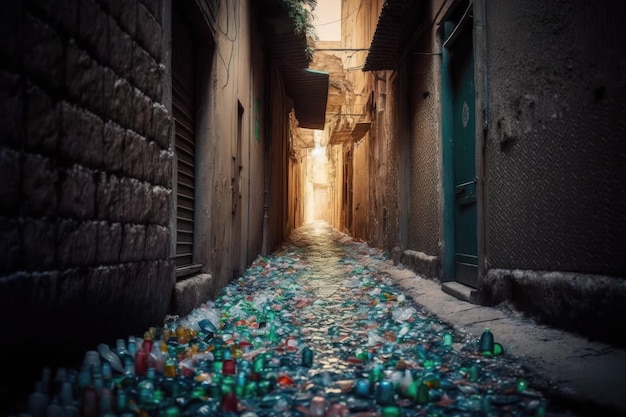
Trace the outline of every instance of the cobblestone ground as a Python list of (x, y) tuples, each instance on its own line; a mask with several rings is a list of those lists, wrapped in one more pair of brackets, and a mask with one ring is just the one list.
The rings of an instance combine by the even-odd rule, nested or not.
[(58, 404), (73, 404), (81, 415), (134, 416), (216, 416), (220, 415), (263, 416), (557, 416), (541, 392), (528, 385), (529, 376), (524, 367), (506, 354), (486, 356), (479, 352), (479, 341), (441, 321), (407, 298), (389, 277), (378, 272), (377, 264), (385, 260), (382, 253), (331, 229), (326, 224), (311, 224), (294, 232), (292, 238), (269, 257), (257, 259), (244, 275), (224, 288), (216, 300), (207, 302), (186, 317), (168, 317), (162, 326), (149, 329), (144, 339), (131, 337), (126, 345), (108, 352), (101, 344), (100, 358), (103, 365), (84, 365), (74, 376), (74, 392), (79, 400), (57, 399)]

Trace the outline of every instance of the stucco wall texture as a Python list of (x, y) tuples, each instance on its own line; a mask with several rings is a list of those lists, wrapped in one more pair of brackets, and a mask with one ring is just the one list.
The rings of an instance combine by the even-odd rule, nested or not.
[(547, 2), (540, 1), (520, 2), (508, 1), (486, 2), (488, 110), (488, 131), (485, 154), (487, 171), (488, 225), (487, 258), (489, 268), (565, 271), (624, 276), (626, 269), (626, 234), (623, 229), (626, 198), (623, 190), (626, 158), (626, 57), (622, 41), (624, 37), (623, 6), (615, 2), (591, 2), (587, 1)]

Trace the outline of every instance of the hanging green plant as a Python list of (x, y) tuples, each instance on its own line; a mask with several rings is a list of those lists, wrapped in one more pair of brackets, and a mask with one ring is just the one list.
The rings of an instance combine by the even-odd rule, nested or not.
[(305, 51), (308, 60), (312, 59), (317, 38), (317, 34), (313, 25), (313, 11), (317, 5), (317, 0), (280, 0), (287, 11), (294, 24), (294, 31), (297, 36), (305, 36), (307, 43)]

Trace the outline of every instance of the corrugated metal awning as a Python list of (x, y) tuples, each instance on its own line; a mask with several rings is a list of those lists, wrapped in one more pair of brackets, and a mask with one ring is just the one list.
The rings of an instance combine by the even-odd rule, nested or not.
[(325, 117), (328, 94), (329, 73), (307, 69), (310, 61), (306, 55), (307, 38), (303, 35), (296, 35), (293, 23), (283, 6), (276, 0), (258, 0), (257, 17), (266, 48), (277, 66), (284, 83), (287, 94), (293, 101), (295, 114), (300, 128), (323, 129), (325, 124)]
[(371, 71), (392, 69), (396, 68), (401, 55), (401, 49), (402, 45), (416, 28), (415, 23), (419, 21), (417, 11), (417, 6), (420, 0), (387, 0), (383, 5), (376, 28), (363, 69), (363, 71)]
[(280, 69), (282, 75), (286, 86), (287, 93), (294, 103), (294, 109), (299, 127), (311, 129), (324, 129), (326, 112), (326, 107), (328, 95), (329, 77), (329, 73), (308, 69), (302, 69), (286, 66)]

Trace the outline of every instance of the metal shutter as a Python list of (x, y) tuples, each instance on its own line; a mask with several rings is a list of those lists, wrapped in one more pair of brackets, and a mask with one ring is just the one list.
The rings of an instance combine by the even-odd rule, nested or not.
[(195, 99), (194, 95), (195, 85), (194, 69), (195, 65), (194, 58), (195, 53), (192, 34), (189, 28), (181, 18), (175, 14), (173, 20), (172, 43), (172, 74), (173, 112), (175, 120), (175, 147), (177, 158), (177, 232), (175, 262), (178, 276), (194, 272), (200, 269), (193, 267), (194, 224), (195, 172)]

